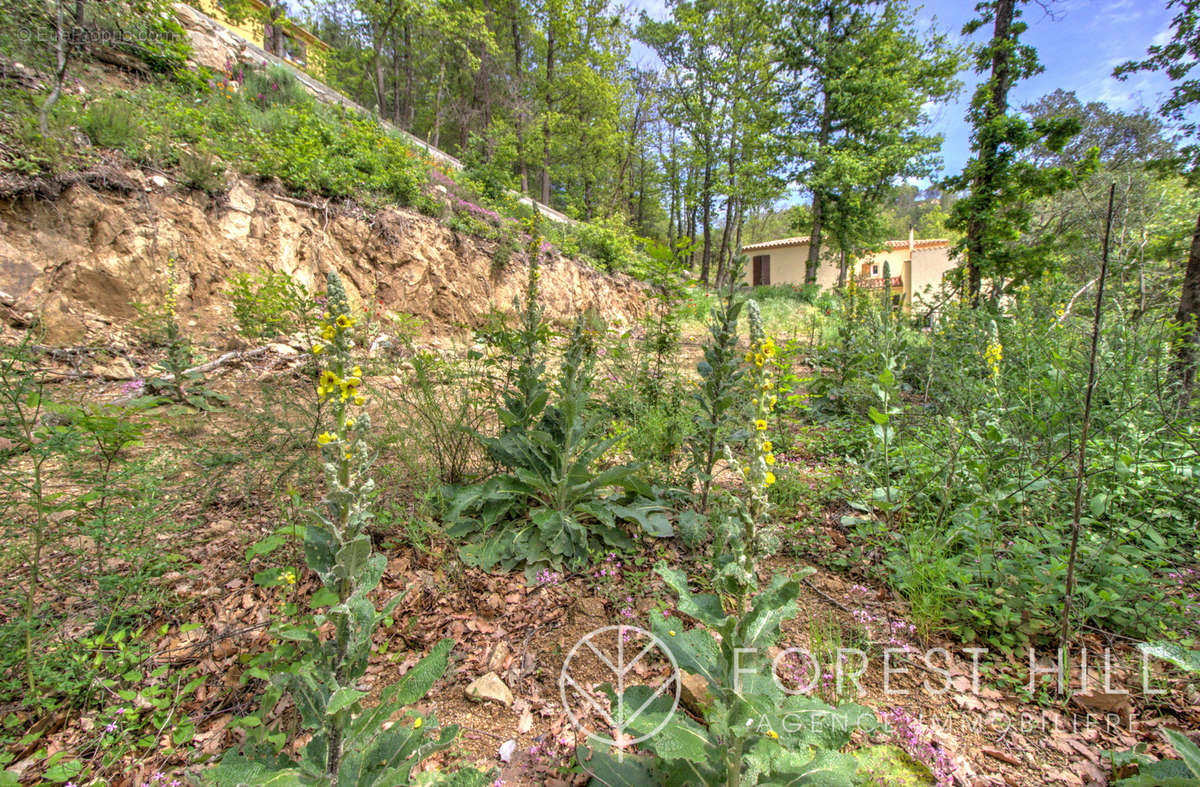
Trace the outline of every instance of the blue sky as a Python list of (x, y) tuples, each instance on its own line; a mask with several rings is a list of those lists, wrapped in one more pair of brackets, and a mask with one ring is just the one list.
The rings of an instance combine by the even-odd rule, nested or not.
[[(1057, 89), (1074, 90), (1082, 101), (1104, 101), (1113, 108), (1129, 111), (1144, 107), (1154, 110), (1169, 87), (1167, 79), (1157, 74), (1139, 72), (1123, 83), (1111, 77), (1112, 69), (1121, 62), (1142, 57), (1150, 44), (1168, 41), (1172, 12), (1166, 9), (1166, 0), (1056, 0), (1049, 4), (1050, 16), (1035, 1), (1025, 4), (1023, 20), (1030, 26), (1022, 40), (1036, 47), (1045, 70), (1042, 74), (1018, 84), (1009, 96), (1012, 104), (1019, 107)], [(969, 130), (964, 119), (969, 98), (980, 77), (968, 70), (959, 76), (965, 84), (958, 100), (931, 109), (932, 129), (944, 135), (943, 155), (945, 172), (960, 171), (969, 154)], [(963, 24), (974, 17), (974, 0), (927, 0), (917, 15), (923, 29), (932, 24), (960, 41)], [(644, 10), (660, 19), (665, 13), (663, 0), (633, 0), (631, 10)], [(655, 59), (645, 48), (635, 44), (633, 59), (648, 66)], [(981, 29), (970, 40), (982, 40), (987, 34)]]

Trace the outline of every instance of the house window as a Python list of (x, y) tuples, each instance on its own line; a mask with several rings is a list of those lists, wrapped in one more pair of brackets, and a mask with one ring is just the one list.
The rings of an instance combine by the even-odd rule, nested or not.
[(877, 264), (872, 264), (871, 273), (872, 276), (879, 276), (880, 272), (879, 265)]
[(770, 255), (759, 255), (752, 258), (752, 286), (761, 286), (770, 284)]
[(285, 35), (284, 40), (284, 45), (285, 55), (287, 59), (301, 66), (307, 65), (306, 56), (306, 47), (305, 43), (291, 36)]

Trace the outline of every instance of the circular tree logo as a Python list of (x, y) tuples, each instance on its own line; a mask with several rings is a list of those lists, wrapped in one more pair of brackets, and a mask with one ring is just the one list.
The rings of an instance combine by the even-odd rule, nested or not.
[[(652, 632), (635, 626), (615, 625), (599, 628), (585, 635), (572, 647), (563, 664), (559, 682), (561, 700), (573, 724), (590, 739), (621, 748), (646, 740), (661, 731), (672, 718), (680, 700), (681, 684), (678, 665), (668, 646)], [(647, 672), (648, 657), (653, 658), (654, 651), (660, 651), (670, 663), (670, 673), (652, 685), (650, 695), (637, 708), (627, 707), (623, 700), (627, 686), (643, 684), (639, 681), (631, 685), (630, 672)], [(670, 709), (653, 729), (638, 736), (627, 736), (626, 731), (651, 705), (668, 691), (672, 691), (673, 700)], [(610, 683), (617, 699), (612, 711), (581, 685), (581, 681), (592, 683)], [(605, 723), (615, 739), (594, 730), (591, 726), (597, 716)]]

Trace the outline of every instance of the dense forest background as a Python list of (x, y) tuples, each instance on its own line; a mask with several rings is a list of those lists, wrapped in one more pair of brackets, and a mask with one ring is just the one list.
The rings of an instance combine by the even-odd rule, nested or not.
[[(959, 70), (975, 64), (982, 88), (995, 83), (991, 54), (1000, 40), (1022, 59), (1003, 81), (1009, 86), (1040, 69), (1035, 51), (1020, 43), (1023, 3), (982, 3), (965, 48), (944, 32), (919, 27), (914, 6), (902, 0), (793, 3), (673, 2), (664, 21), (602, 2), (447, 0), (433, 4), (388, 0), (308, 0), (290, 11), (336, 49), (328, 77), (335, 86), (405, 129), (465, 160), (472, 175), (493, 190), (515, 189), (582, 219), (606, 222), (667, 245), (684, 256), (703, 281), (721, 281), (739, 244), (794, 234), (818, 235), (832, 253), (853, 255), (914, 229), (919, 236), (960, 238), (968, 233), (964, 219), (953, 220), (953, 205), (973, 186), (973, 175), (939, 181), (941, 138), (930, 131), (929, 111), (965, 90)], [(1021, 247), (1036, 251), (1036, 263), (1001, 267), (1016, 280), (1080, 262), (1081, 243), (1097, 244), (1103, 191), (1118, 181), (1118, 257), (1180, 261), (1197, 205), (1178, 176), (1145, 170), (1146, 162), (1169, 159), (1176, 151), (1178, 125), (1148, 109), (1126, 112), (1059, 90), (1025, 106), (1009, 108), (1006, 95), (989, 94), (995, 111), (976, 106), (976, 126), (994, 116), (1012, 117), (1027, 126), (1026, 138), (1005, 141), (1012, 168), (1045, 173), (1039, 186), (1028, 182), (1004, 196)], [(634, 49), (658, 67), (637, 68)]]

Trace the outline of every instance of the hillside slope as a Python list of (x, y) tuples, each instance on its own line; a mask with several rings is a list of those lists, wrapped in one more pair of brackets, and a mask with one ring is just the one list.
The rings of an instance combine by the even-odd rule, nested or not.
[[(178, 283), (175, 294), (185, 326), (200, 336), (232, 335), (227, 283), (236, 272), (281, 271), (310, 286), (331, 269), (341, 273), (358, 304), (372, 299), (381, 309), (417, 315), (435, 333), (479, 324), (491, 309), (509, 310), (524, 280), (525, 256), (521, 251), (496, 255), (498, 243), (460, 234), (413, 210), (387, 208), (375, 213), (323, 211), (240, 180), (224, 195), (213, 198), (135, 169), (122, 169), (102, 178), (82, 179), (50, 201), (30, 194), (0, 200), (0, 311), (14, 328), (38, 320), (49, 343), (66, 344), (115, 336), (137, 318), (136, 304), (161, 304), (166, 292), (168, 259), (175, 259)], [(642, 285), (625, 274), (604, 275), (589, 266), (552, 253), (543, 260), (543, 294), (548, 315), (564, 321), (592, 306), (609, 321), (628, 321), (640, 310)]]

